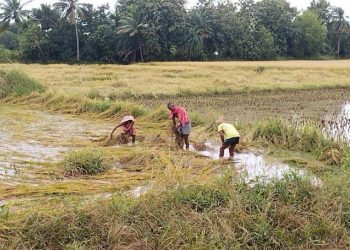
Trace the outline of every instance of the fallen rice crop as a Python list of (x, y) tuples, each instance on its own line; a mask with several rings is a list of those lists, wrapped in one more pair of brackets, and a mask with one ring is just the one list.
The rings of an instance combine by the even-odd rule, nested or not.
[(103, 199), (81, 204), (79, 200), (70, 202), (66, 200), (57, 203), (55, 210), (44, 204), (40, 208), (25, 212), (13, 211), (1, 215), (3, 225), (0, 229), (0, 243), (7, 248), (64, 249), (68, 247), (110, 249), (134, 248), (139, 249), (191, 249), (195, 248), (224, 249), (233, 247), (262, 249), (309, 248), (333, 248), (349, 248), (348, 213), (349, 193), (337, 193), (336, 189), (341, 185), (348, 187), (349, 183), (343, 178), (341, 183), (326, 182), (323, 188), (314, 187), (310, 182), (291, 175), (282, 180), (266, 185), (257, 185), (253, 187), (232, 179), (229, 174), (209, 184), (192, 183), (188, 186), (173, 187), (166, 190), (154, 190), (139, 198), (133, 198), (118, 192), (109, 199)]
[[(34, 91), (18, 96), (7, 95), (1, 102), (71, 114), (85, 114), (95, 119), (118, 119), (124, 115), (133, 115), (137, 117), (138, 131), (146, 138), (135, 147), (103, 148), (103, 152), (95, 148), (106, 141), (104, 137), (90, 149), (70, 152), (58, 166), (65, 172), (64, 178), (57, 175), (53, 167), (51, 174), (54, 181), (37, 187), (23, 185), (16, 189), (5, 185), (0, 187), (3, 197), (27, 196), (29, 200), (0, 208), (0, 245), (6, 249), (223, 249), (235, 248), (278, 249), (350, 248), (350, 196), (349, 151), (347, 146), (324, 136), (318, 121), (330, 106), (336, 106), (349, 98), (348, 85), (342, 78), (327, 89), (316, 89), (320, 71), (324, 71), (326, 66), (321, 63), (303, 70), (299, 64), (292, 67), (284, 62), (279, 66), (264, 62), (243, 65), (212, 63), (197, 65), (204, 73), (194, 71), (193, 64), (157, 64), (151, 66), (158, 71), (146, 81), (150, 88), (145, 88), (136, 74), (144, 75), (149, 66), (132, 65), (125, 67), (104, 66), (101, 78), (91, 71), (92, 66), (72, 67), (48, 65), (46, 70), (56, 72), (59, 66), (74, 77), (72, 86), (66, 86), (66, 79), (40, 76), (40, 81), (51, 86), (47, 92)], [(172, 99), (188, 109), (195, 128), (191, 136), (193, 141), (218, 138), (215, 119), (218, 115), (224, 115), (237, 126), (243, 138), (240, 146), (252, 145), (263, 148), (270, 152), (281, 148), (287, 151), (299, 151), (311, 158), (313, 163), (327, 165), (327, 171), (319, 172), (322, 185), (315, 185), (309, 180), (293, 174), (287, 176), (282, 180), (264, 184), (248, 185), (236, 176), (231, 165), (201, 157), (192, 152), (176, 150), (167, 118), (166, 102)], [(290, 79), (301, 74), (310, 74), (310, 82), (293, 83), (293, 87), (313, 88), (308, 90), (290, 90)], [(228, 80), (222, 69), (232, 77), (232, 72), (239, 72), (254, 82), (248, 89), (244, 78)], [(132, 197), (133, 190), (142, 189), (146, 186), (151, 189), (138, 198)], [(271, 89), (279, 88), (276, 83), (289, 90), (275, 90), (255, 91), (256, 84)], [(131, 80), (123, 78), (123, 72), (114, 73), (110, 68), (134, 73)], [(196, 150), (205, 150), (205, 143), (192, 143)], [(290, 158), (290, 162), (299, 163), (298, 167), (303, 168), (306, 161)], [(304, 123), (290, 122), (296, 112)], [(209, 70), (218, 71), (220, 78), (213, 80)], [(336, 64), (333, 69), (335, 74), (347, 67)], [(73, 94), (60, 93), (65, 85)], [(285, 80), (279, 73), (288, 71), (290, 75)], [(38, 66), (33, 66), (34, 75), (38, 76)], [(169, 76), (164, 82), (159, 80), (160, 76)], [(275, 116), (287, 119), (266, 119)], [(107, 145), (119, 143), (115, 139)], [(339, 84), (345, 88), (334, 88)], [(323, 81), (322, 87), (329, 86)]]

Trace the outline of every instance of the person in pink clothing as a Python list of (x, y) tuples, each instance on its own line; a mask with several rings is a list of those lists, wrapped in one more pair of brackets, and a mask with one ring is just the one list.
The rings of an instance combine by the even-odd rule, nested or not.
[[(169, 102), (167, 106), (170, 111), (169, 114), (169, 118), (173, 120), (173, 124), (174, 128), (178, 130), (181, 134), (182, 138), (185, 142), (186, 148), (188, 151), (189, 147), (189, 135), (191, 131), (191, 122), (187, 112), (186, 109), (180, 106), (176, 106)], [(178, 126), (176, 123), (176, 118), (179, 122)], [(179, 144), (180, 148), (181, 146), (181, 141)]]
[(132, 139), (132, 143), (134, 144), (136, 140), (136, 130), (134, 126), (134, 124), (135, 120), (133, 116), (124, 116), (119, 124), (114, 128), (110, 134), (109, 138), (111, 139), (116, 129), (120, 127), (123, 129), (123, 135), (130, 136)]

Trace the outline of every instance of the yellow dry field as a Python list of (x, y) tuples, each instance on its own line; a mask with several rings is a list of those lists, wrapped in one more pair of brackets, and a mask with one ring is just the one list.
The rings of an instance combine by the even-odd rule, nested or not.
[(0, 69), (10, 70), (14, 69), (22, 71), (57, 91), (68, 93), (87, 93), (92, 90), (96, 90), (105, 95), (113, 93), (120, 94), (129, 92), (139, 94), (173, 94), (185, 91), (198, 92), (235, 90), (239, 91), (250, 90), (285, 88), (314, 88), (332, 86), (350, 86), (350, 60), (341, 60), (337, 61), (285, 61), (263, 62), (180, 62), (154, 63), (127, 65), (75, 65), (55, 64), (51, 65), (29, 64), (0, 64)]

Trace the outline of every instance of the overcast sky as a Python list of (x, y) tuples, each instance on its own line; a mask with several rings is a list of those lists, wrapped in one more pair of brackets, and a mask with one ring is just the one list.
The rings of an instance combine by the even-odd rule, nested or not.
[[(331, 4), (335, 6), (342, 7), (345, 11), (346, 15), (349, 16), (350, 14), (350, 0), (328, 0)], [(115, 5), (116, 1), (117, 0), (80, 0), (80, 2), (85, 3), (90, 3), (94, 5), (94, 6), (98, 6), (107, 3), (109, 3), (111, 7)], [(312, 0), (290, 0), (288, 1), (292, 4), (290, 5), (297, 7), (299, 10), (304, 9), (308, 6), (311, 1)], [(29, 8), (36, 7), (40, 6), (40, 4), (45, 3), (52, 4), (56, 2), (58, 2), (58, 0), (33, 0), (28, 6)], [(197, 0), (188, 0), (188, 7), (193, 6), (196, 4)], [(232, 1), (235, 2), (234, 0)]]

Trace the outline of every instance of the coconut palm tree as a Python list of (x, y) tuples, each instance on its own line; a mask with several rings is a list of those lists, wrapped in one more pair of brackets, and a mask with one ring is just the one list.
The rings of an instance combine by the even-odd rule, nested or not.
[(3, 1), (0, 5), (0, 32), (4, 31), (7, 29), (11, 22), (15, 23), (18, 29), (18, 33), (20, 31), (21, 23), (28, 17), (30, 12), (28, 10), (24, 10), (25, 5), (32, 1), (21, 2), (21, 0), (3, 0)]
[(78, 0), (60, 0), (60, 2), (54, 3), (54, 7), (59, 11), (60, 11), (62, 19), (63, 18), (68, 19), (69, 23), (75, 25), (76, 38), (77, 50), (77, 59), (79, 62), (80, 58), (79, 35), (78, 32), (78, 18), (84, 18), (86, 11), (87, 4), (83, 4), (78, 2)]
[(182, 47), (182, 49), (185, 53), (185, 54), (191, 58), (192, 57), (199, 57), (201, 54), (204, 48), (204, 41), (209, 37), (210, 29), (206, 20), (204, 16), (198, 10), (194, 10), (190, 12), (190, 25), (188, 29), (184, 38), (184, 43)]
[(41, 4), (39, 9), (33, 9), (32, 15), (34, 19), (35, 20), (39, 22), (40, 22), (42, 30), (47, 31), (50, 29), (51, 29), (58, 23), (59, 19), (59, 15), (57, 10), (51, 8), (51, 6), (47, 4)]
[(343, 34), (348, 31), (350, 26), (346, 19), (344, 15), (345, 14), (343, 9), (339, 7), (337, 7), (333, 9), (331, 16), (330, 28), (332, 33), (333, 33), (336, 35), (337, 45), (337, 54), (338, 58), (340, 56), (341, 42)]
[(134, 8), (129, 15), (125, 16), (120, 19), (119, 24), (117, 30), (117, 34), (122, 35), (121, 39), (121, 43), (120, 48), (121, 46), (120, 54), (125, 57), (129, 56), (130, 54), (134, 54), (134, 58), (136, 56), (136, 52), (139, 52), (140, 57), (142, 62), (144, 61), (142, 43), (143, 36), (142, 33), (143, 30), (148, 28), (149, 26), (148, 24), (144, 23), (142, 17), (141, 12), (138, 8)]

